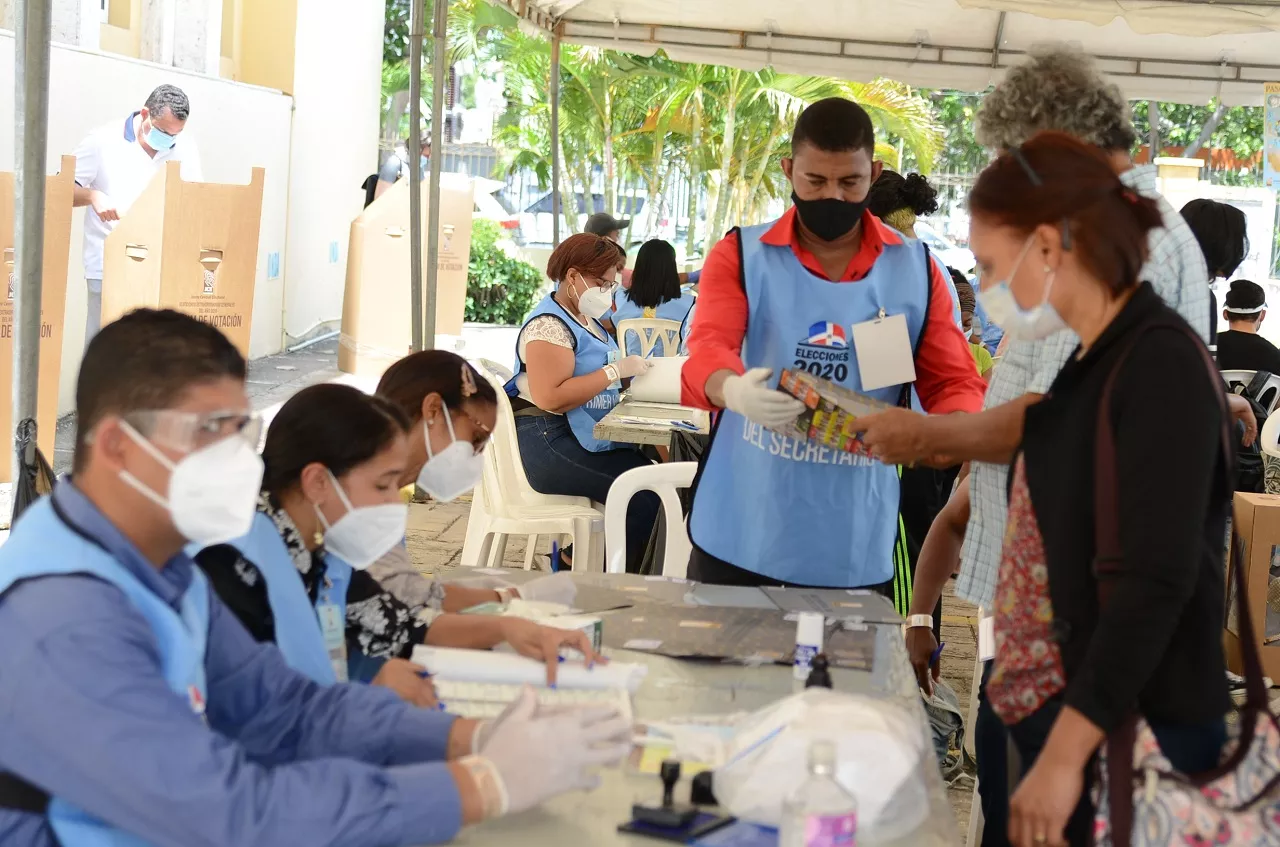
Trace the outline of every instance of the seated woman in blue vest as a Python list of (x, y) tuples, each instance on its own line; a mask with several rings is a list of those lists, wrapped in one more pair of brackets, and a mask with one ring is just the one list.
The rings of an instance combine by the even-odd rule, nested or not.
[(263, 487), (253, 530), (242, 539), (202, 550), (196, 559), (223, 601), (259, 642), (276, 642), (289, 665), (322, 683), (355, 679), (388, 687), (417, 705), (434, 705), (434, 695), (420, 668), (407, 660), (416, 644), (486, 649), (505, 641), (520, 653), (557, 665), (560, 646), (580, 648), (591, 662), (596, 658), (585, 636), (507, 617), (442, 615), (428, 625), (419, 621), (414, 610), (387, 592), (364, 569), (404, 539), (408, 507), (400, 499), (398, 482), (408, 462), (408, 422), (396, 405), (348, 386), (323, 383), (300, 391), (281, 408), (269, 429), (263, 453)]
[[(680, 325), (679, 335), (660, 333), (649, 355), (654, 356), (676, 356), (684, 344), (688, 326), (687, 319), (696, 299), (692, 294), (682, 292), (675, 248), (666, 241), (655, 239), (646, 242), (640, 247), (629, 289), (618, 289), (615, 295), (615, 309), (612, 319), (613, 327), (618, 328), (623, 321), (635, 319), (663, 319), (672, 321)], [(625, 337), (618, 336), (619, 345), (630, 355), (642, 355), (642, 339), (633, 331)]]
[[(515, 375), (505, 388), (512, 401), (521, 458), (530, 484), (540, 493), (586, 497), (603, 504), (614, 480), (624, 472), (651, 464), (634, 446), (596, 439), (592, 429), (619, 401), (623, 382), (647, 370), (650, 362), (638, 356), (621, 356), (618, 345), (599, 320), (610, 312), (621, 248), (608, 239), (585, 233), (569, 237), (551, 254), (546, 271), (557, 287), (533, 308), (517, 339)], [(647, 491), (631, 500), (627, 521), (627, 570), (637, 571), (660, 505), (657, 496)]]
[[(448, 502), (472, 490), (481, 478), (484, 452), (497, 420), (497, 397), (494, 386), (461, 357), (445, 350), (427, 350), (410, 354), (391, 365), (383, 375), (375, 392), (397, 406), (410, 422), (407, 464), (397, 484), (403, 489), (415, 485), (439, 502)], [(575, 583), (566, 571), (531, 579), (517, 586), (502, 578), (486, 575), (447, 582), (424, 576), (411, 560), (405, 544), (397, 544), (367, 570), (391, 594), (419, 612), (419, 616), (459, 611), (487, 602), (503, 602), (511, 597), (572, 606), (576, 597)]]

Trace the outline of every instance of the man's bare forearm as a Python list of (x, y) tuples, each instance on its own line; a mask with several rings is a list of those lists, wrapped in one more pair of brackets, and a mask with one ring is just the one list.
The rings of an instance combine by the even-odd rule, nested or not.
[(737, 374), (728, 368), (714, 371), (707, 380), (705, 393), (707, 397), (716, 408), (725, 408), (724, 385), (727, 379)]
[(73, 207), (83, 207), (91, 204), (91, 199), (92, 189), (77, 184), (73, 185)]
[(1026, 408), (1039, 401), (1042, 395), (1026, 394), (1014, 400), (977, 414), (960, 414), (931, 416), (928, 421), (927, 448), (930, 453), (945, 455), (954, 462), (977, 461), (1000, 464), (1009, 463), (1021, 442)]

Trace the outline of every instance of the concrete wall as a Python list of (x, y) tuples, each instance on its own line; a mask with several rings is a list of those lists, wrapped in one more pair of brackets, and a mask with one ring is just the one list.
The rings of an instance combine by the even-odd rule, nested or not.
[[(48, 168), (55, 171), (60, 155), (72, 153), (87, 132), (104, 123), (120, 120), (138, 108), (155, 85), (168, 82), (182, 87), (190, 97), (193, 109), (187, 132), (199, 148), (206, 181), (247, 184), (252, 166), (264, 167), (266, 171), (250, 355), (256, 357), (277, 352), (281, 347), (285, 279), (268, 279), (269, 256), (279, 254), (282, 267), (288, 233), (291, 118), (292, 99), (280, 93), (180, 70), (54, 44), (52, 55)], [(81, 212), (74, 215), (66, 311), (62, 377), (59, 389), (61, 414), (73, 409), (75, 376), (82, 353), (86, 292), (83, 282)], [(0, 126), (14, 126), (14, 41), (11, 33), (0, 31)], [(0, 170), (14, 170), (14, 140), (12, 131), (0, 133)], [(330, 316), (339, 316), (343, 285), (327, 280), (323, 284), (334, 289), (316, 300), (337, 299)], [(308, 248), (306, 232), (299, 233), (299, 252), (327, 251), (327, 233)], [(302, 206), (322, 200), (304, 194), (295, 200)], [(369, 121), (371, 132), (376, 132), (377, 122)], [(323, 167), (313, 173), (326, 174)]]
[[(290, 339), (305, 337), (323, 326), (335, 328), (341, 317), (350, 223), (363, 209), (362, 182), (376, 167), (380, 104), (381, 56), (384, 5), (380, 2), (349, 3), (344, 0), (312, 0), (298, 6), (293, 79), (294, 103), (287, 253), (284, 270), (290, 283), (285, 291), (284, 330)], [(248, 62), (254, 46), (245, 43), (243, 61)]]

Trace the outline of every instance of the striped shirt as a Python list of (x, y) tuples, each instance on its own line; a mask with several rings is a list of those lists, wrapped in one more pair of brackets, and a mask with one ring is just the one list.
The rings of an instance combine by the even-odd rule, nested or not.
[[(1140, 277), (1149, 283), (1207, 341), (1210, 319), (1208, 274), (1202, 251), (1182, 217), (1158, 192), (1155, 166), (1135, 166), (1119, 177), (1127, 187), (1158, 202), (1165, 226), (1150, 233), (1148, 260)], [(979, 607), (992, 608), (998, 569), (1006, 526), (1008, 465), (973, 462), (972, 471), (972, 509), (961, 555), (961, 567), (956, 586), (957, 595)], [(1046, 394), (1060, 370), (1080, 343), (1077, 335), (1065, 330), (1041, 341), (1013, 341), (993, 371), (983, 407), (988, 409), (1008, 403), (1027, 393)]]

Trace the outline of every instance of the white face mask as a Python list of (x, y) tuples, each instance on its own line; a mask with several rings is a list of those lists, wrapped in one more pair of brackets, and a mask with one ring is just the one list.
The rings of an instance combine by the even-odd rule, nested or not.
[(121, 422), (125, 433), (170, 472), (167, 498), (161, 496), (127, 471), (120, 471), (120, 479), (150, 500), (168, 511), (178, 531), (190, 541), (207, 546), (226, 542), (244, 536), (252, 526), (263, 473), (263, 464), (252, 445), (239, 435), (232, 435), (188, 454), (175, 463), (127, 423)]
[(446, 407), (443, 412), (451, 438), (451, 444), (437, 455), (433, 455), (429, 429), (424, 421), (423, 428), (428, 459), (417, 477), (417, 484), (436, 500), (448, 502), (473, 489), (480, 480), (483, 472), (484, 455), (476, 453), (471, 443), (458, 441), (455, 436), (450, 411)]
[(364, 570), (398, 545), (405, 537), (407, 524), (408, 506), (402, 503), (389, 503), (355, 508), (333, 473), (327, 472), (346, 510), (345, 514), (331, 526), (317, 505), (313, 507), (325, 530), (324, 544), (327, 549), (357, 570)]
[(977, 296), (992, 323), (1001, 328), (1012, 339), (1029, 341), (1042, 340), (1068, 327), (1048, 300), (1056, 272), (1049, 270), (1042, 302), (1033, 308), (1025, 309), (1018, 304), (1010, 285), (1033, 242), (1033, 236), (1027, 240), (1011, 272), (1007, 278), (986, 289), (980, 290)]
[(599, 319), (609, 312), (613, 304), (612, 288), (589, 287), (579, 296), (578, 307), (581, 313), (590, 318)]

